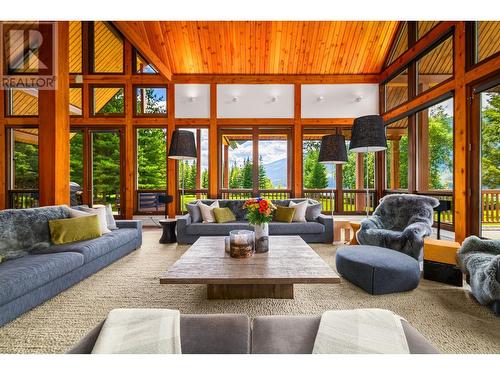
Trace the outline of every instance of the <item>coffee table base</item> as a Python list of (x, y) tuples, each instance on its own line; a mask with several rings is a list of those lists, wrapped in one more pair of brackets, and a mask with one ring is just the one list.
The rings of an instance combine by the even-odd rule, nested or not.
[(286, 299), (294, 299), (293, 284), (207, 284), (207, 299), (244, 299), (263, 298)]

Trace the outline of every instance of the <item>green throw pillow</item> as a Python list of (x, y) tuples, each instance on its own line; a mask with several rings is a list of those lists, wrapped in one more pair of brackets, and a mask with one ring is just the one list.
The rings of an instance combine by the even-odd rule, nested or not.
[(274, 213), (273, 220), (273, 221), (291, 223), (293, 219), (295, 211), (295, 207), (289, 207), (277, 206), (277, 207)]
[(101, 231), (99, 219), (97, 215), (91, 215), (89, 216), (83, 216), (75, 218), (52, 220), (48, 221), (50, 230), (52, 243), (57, 245), (96, 238), (101, 236)]
[(215, 218), (217, 223), (224, 223), (234, 221), (236, 221), (236, 218), (234, 214), (229, 208), (225, 207), (223, 208), (214, 208), (213, 210)]

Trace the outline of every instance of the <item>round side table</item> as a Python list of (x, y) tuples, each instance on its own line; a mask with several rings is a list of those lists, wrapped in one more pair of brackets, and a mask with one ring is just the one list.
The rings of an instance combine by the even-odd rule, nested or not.
[(173, 243), (177, 242), (176, 233), (176, 219), (161, 219), (163, 220), (159, 220), (159, 222), (162, 227), (163, 232), (162, 236), (159, 241), (159, 243), (164, 244), (169, 243)]

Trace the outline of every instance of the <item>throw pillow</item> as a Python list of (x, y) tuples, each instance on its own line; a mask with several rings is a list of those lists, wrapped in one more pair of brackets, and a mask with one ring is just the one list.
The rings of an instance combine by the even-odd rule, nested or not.
[(296, 203), (290, 200), (289, 207), (294, 207), (295, 209), (293, 220), (293, 222), (306, 222), (306, 220), (305, 216), (307, 208), (308, 203), (309, 202), (305, 201), (298, 203)]
[(210, 205), (210, 206), (205, 204), (201, 202), (199, 203), (199, 207), (202, 215), (203, 223), (211, 223), (215, 222), (215, 217), (213, 212), (214, 208), (219, 208), (219, 204), (217, 200)]
[(117, 230), (118, 228), (116, 224), (112, 210), (111, 204), (109, 204), (105, 207), (106, 209), (106, 214), (107, 228), (110, 230)]
[(322, 208), (322, 204), (320, 203), (315, 203), (313, 204), (308, 204), (307, 207), (305, 216), (306, 220), (311, 222), (313, 221), (317, 221), (317, 218), (320, 216)]
[(291, 207), (277, 206), (277, 207), (274, 213), (273, 220), (273, 221), (291, 223), (293, 219), (296, 210), (295, 207)]
[(74, 218), (93, 215), (92, 213), (86, 212), (82, 210), (78, 209), (68, 208), (69, 212), (69, 218)]
[(101, 224), (98, 215), (91, 215), (87, 216), (83, 216), (75, 218), (52, 220), (48, 221), (52, 243), (56, 245), (91, 239), (96, 238), (101, 236)]
[(224, 223), (234, 221), (236, 221), (236, 218), (233, 212), (227, 207), (223, 207), (225, 208), (214, 208), (213, 211), (215, 218), (216, 222), (219, 223)]
[(190, 215), (192, 224), (193, 223), (197, 223), (202, 221), (202, 217), (199, 205), (202, 202), (197, 201), (196, 203), (190, 203), (186, 205), (187, 207), (188, 214)]
[(107, 226), (106, 213), (106, 209), (105, 207), (93, 208), (88, 208), (82, 207), (81, 209), (84, 211), (98, 216), (99, 221), (101, 230), (101, 234), (104, 234), (111, 233)]

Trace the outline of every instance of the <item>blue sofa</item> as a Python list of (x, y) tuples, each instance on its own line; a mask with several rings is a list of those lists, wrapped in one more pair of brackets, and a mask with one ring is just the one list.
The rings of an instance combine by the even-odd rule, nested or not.
[[(246, 218), (246, 211), (242, 207), (246, 200), (229, 200), (219, 199), (219, 207), (228, 207), (235, 215), (236, 221), (224, 223), (202, 223), (198, 214), (193, 214), (195, 202), (187, 205), (189, 213), (178, 218), (177, 221), (177, 240), (179, 244), (192, 244), (201, 236), (227, 236), (231, 230), (253, 230)], [(307, 222), (294, 222), (290, 223), (278, 222), (273, 221), (269, 223), (269, 235), (299, 235), (305, 242), (312, 243), (333, 243), (333, 220), (332, 216), (321, 214), (321, 204), (313, 200), (308, 200), (308, 210), (306, 213)], [(296, 199), (276, 200), (271, 201), (276, 205), (287, 206), (291, 200), (297, 203), (306, 200), (302, 198)], [(212, 204), (215, 200), (200, 200), (206, 204)]]
[(142, 229), (141, 222), (120, 220), (116, 222), (119, 229), (95, 239), (55, 246), (50, 243), (48, 220), (69, 218), (69, 209), (65, 206), (52, 206), (30, 209), (0, 211), (0, 249), (5, 253), (6, 247), (11, 246), (20, 257), (0, 262), (0, 326), (4, 325), (25, 312), (40, 304), (141, 246), (142, 242)]

